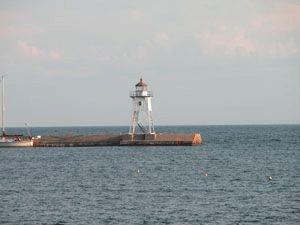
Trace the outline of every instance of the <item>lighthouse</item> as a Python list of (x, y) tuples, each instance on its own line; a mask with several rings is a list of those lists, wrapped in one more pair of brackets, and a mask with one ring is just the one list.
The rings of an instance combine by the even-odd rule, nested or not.
[(152, 115), (152, 109), (151, 100), (153, 96), (152, 92), (148, 91), (146, 82), (144, 83), (142, 78), (140, 78), (140, 82), (135, 85), (135, 91), (130, 92), (130, 97), (133, 99), (132, 114), (131, 124), (129, 132), (129, 134), (134, 134), (138, 133), (143, 134), (155, 134), (154, 127), (154, 125)]

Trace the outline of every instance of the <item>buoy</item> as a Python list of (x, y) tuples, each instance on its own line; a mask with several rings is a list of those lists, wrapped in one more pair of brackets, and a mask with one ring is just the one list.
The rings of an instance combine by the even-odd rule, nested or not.
[(208, 174), (206, 173), (204, 173), (204, 176), (208, 176)]
[(272, 180), (272, 176), (269, 176), (268, 179), (271, 180)]
[(136, 173), (140, 173), (140, 170), (138, 169), (137, 168)]

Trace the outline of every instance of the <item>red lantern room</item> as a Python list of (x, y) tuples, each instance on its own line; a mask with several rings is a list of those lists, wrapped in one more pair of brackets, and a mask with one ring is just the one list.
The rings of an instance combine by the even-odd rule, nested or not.
[(142, 78), (140, 78), (140, 82), (135, 85), (136, 86), (136, 90), (139, 91), (143, 91), (147, 90), (147, 85), (148, 84), (144, 83)]

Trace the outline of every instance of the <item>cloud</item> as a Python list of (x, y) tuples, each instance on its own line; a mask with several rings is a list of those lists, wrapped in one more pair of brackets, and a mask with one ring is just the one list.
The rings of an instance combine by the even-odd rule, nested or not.
[(1, 26), (0, 24), (0, 38), (8, 36), (9, 32), (9, 28), (6, 26)]
[(146, 58), (148, 55), (148, 49), (144, 47), (139, 46), (137, 52), (137, 58), (140, 59)]
[(296, 47), (294, 42), (293, 40), (289, 40), (287, 43), (277, 42), (271, 42), (265, 45), (260, 47), (258, 53), (261, 57), (262, 56), (269, 58), (285, 57), (289, 55), (293, 55), (298, 53), (299, 52), (299, 48)]
[(18, 12), (0, 12), (0, 38), (3, 37), (19, 37), (17, 38), (24, 37), (29, 37), (34, 36), (40, 34), (44, 31), (40, 26), (34, 24), (26, 23), (25, 24), (25, 19), (23, 14)]
[(130, 16), (132, 19), (137, 21), (144, 17), (144, 15), (142, 11), (135, 9), (137, 10), (134, 10), (130, 11)]
[(61, 58), (61, 57), (60, 53), (56, 51), (52, 51), (49, 53), (47, 53), (43, 51), (36, 46), (30, 45), (25, 41), (18, 41), (18, 45), (20, 48), (24, 56), (29, 58), (33, 58), (48, 59), (57, 60)]
[(22, 51), (24, 55), (24, 56), (29, 57), (44, 57), (46, 56), (44, 52), (40, 51), (36, 46), (30, 46), (24, 41), (19, 41), (18, 44)]
[(88, 59), (94, 61), (94, 60), (98, 61), (107, 62), (122, 62), (122, 63), (131, 61), (132, 59), (131, 55), (123, 48), (120, 48), (120, 46), (108, 47), (107, 46), (103, 47), (93, 45), (88, 48), (88, 55), (84, 54), (80, 54), (82, 55), (80, 56), (84, 58), (78, 58), (81, 59)]
[(9, 31), (9, 35), (16, 37), (30, 37), (35, 36), (40, 34), (45, 31), (40, 27), (36, 25), (30, 24), (24, 24), (22, 25), (17, 25), (11, 26)]
[(267, 43), (264, 43), (253, 40), (247, 38), (245, 29), (238, 27), (233, 28), (235, 29), (230, 29), (230, 27), (226, 27), (225, 25), (221, 25), (217, 31), (213, 32), (210, 29), (206, 28), (202, 33), (197, 35), (197, 37), (200, 42), (200, 46), (204, 54), (218, 57), (221, 56), (228, 56), (232, 57), (239, 56), (247, 56), (253, 54), (262, 58), (272, 58), (285, 57), (290, 55), (294, 55), (299, 53), (299, 48), (295, 44), (295, 42), (291, 39), (284, 41), (271, 41)]
[(272, 8), (274, 12), (270, 13), (261, 14), (257, 15), (251, 23), (251, 25), (257, 29), (269, 30), (280, 31), (295, 30), (299, 30), (300, 28), (300, 5), (287, 3), (272, 3)]
[(10, 30), (8, 24), (13, 18), (13, 14), (8, 12), (0, 12), (0, 38), (8, 36)]
[(61, 58), (61, 57), (60, 53), (56, 51), (52, 51), (50, 55), (50, 58), (54, 60), (57, 60)]
[(158, 32), (156, 35), (156, 40), (157, 42), (162, 44), (167, 42), (169, 39), (169, 37), (167, 33), (162, 32)]
[(14, 14), (10, 12), (0, 12), (0, 18), (1, 24), (5, 23), (6, 24), (10, 23), (14, 18)]
[(202, 40), (202, 44), (203, 52), (208, 55), (215, 54), (221, 49), (224, 55), (229, 56), (234, 56), (238, 54), (238, 53), (242, 53), (243, 55), (247, 55), (256, 51), (256, 45), (250, 40), (245, 37), (245, 30), (239, 27), (234, 28), (234, 30), (227, 31), (226, 25), (222, 25), (220, 28), (221, 31), (213, 33), (207, 28), (200, 36)]

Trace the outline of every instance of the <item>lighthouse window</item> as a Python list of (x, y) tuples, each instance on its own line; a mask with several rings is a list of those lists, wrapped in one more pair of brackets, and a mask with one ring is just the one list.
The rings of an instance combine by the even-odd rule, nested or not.
[(140, 101), (138, 103), (140, 107), (142, 104), (142, 102)]

